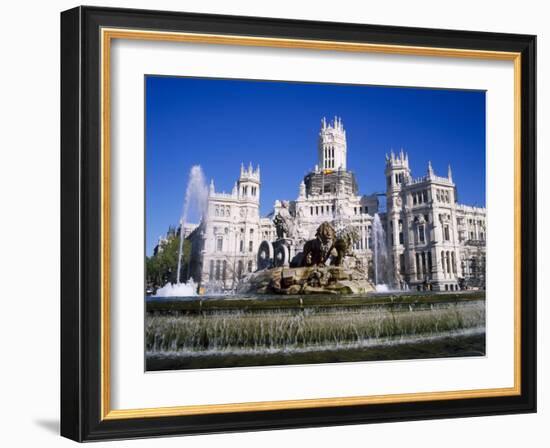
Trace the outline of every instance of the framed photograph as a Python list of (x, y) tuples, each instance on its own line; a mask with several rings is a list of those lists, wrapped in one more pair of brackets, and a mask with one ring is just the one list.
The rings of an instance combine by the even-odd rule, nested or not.
[(535, 36), (88, 7), (80, 7), (61, 13), (62, 329), (61, 434), (76, 441), (536, 412), (536, 321)]

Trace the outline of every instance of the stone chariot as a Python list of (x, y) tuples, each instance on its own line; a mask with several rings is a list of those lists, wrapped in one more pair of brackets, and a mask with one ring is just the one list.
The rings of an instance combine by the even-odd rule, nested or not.
[(257, 264), (258, 270), (271, 269), (269, 268), (289, 266), (296, 253), (296, 247), (293, 240), (286, 238), (282, 239), (279, 239), (273, 242), (265, 240), (260, 244), (257, 255)]

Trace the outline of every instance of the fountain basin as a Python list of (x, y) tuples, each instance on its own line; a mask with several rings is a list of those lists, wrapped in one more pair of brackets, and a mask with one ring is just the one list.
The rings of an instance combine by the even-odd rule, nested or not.
[(352, 296), (342, 295), (307, 295), (299, 296), (277, 295), (237, 296), (233, 298), (199, 297), (177, 300), (152, 299), (147, 302), (146, 325), (146, 350), (147, 370), (232, 367), (239, 366), (377, 360), (382, 359), (411, 359), (454, 356), (483, 356), (485, 352), (485, 302), (483, 293), (460, 293), (456, 294), (420, 294)]
[(457, 304), (485, 300), (485, 293), (481, 291), (466, 291), (457, 293), (423, 292), (381, 293), (374, 292), (367, 295), (321, 294), (288, 295), (274, 294), (242, 294), (223, 296), (202, 296), (165, 298), (153, 296), (148, 296), (146, 302), (146, 313), (163, 313), (182, 312), (188, 314), (198, 314), (210, 311), (256, 311), (281, 309), (328, 308), (336, 308), (343, 307), (349, 309), (367, 306), (392, 306), (396, 309), (400, 307), (408, 310), (410, 305), (416, 309), (448, 304)]

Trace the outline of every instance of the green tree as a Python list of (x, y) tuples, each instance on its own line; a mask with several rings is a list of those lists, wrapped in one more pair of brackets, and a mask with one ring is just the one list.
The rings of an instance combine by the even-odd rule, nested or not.
[[(165, 240), (160, 243), (155, 255), (146, 258), (146, 280), (148, 288), (158, 288), (164, 286), (167, 282), (175, 283), (177, 280), (177, 272), (179, 249), (179, 236), (174, 232), (169, 231)], [(186, 281), (191, 273), (190, 269), (192, 253), (192, 243), (186, 238), (183, 243), (182, 252), (182, 259), (180, 281)]]
[(169, 282), (175, 282), (177, 278), (176, 274), (178, 262), (179, 244), (179, 237), (175, 235), (169, 235), (165, 240), (161, 242), (155, 255), (146, 258), (146, 278), (149, 287), (160, 287)]

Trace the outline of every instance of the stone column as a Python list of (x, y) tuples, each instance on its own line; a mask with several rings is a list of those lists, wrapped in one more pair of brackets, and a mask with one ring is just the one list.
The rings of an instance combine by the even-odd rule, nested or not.
[(415, 261), (414, 244), (414, 240), (411, 240), (411, 233), (412, 229), (410, 212), (406, 208), (403, 218), (403, 230), (405, 253), (405, 279), (409, 282), (416, 279), (416, 268)]

